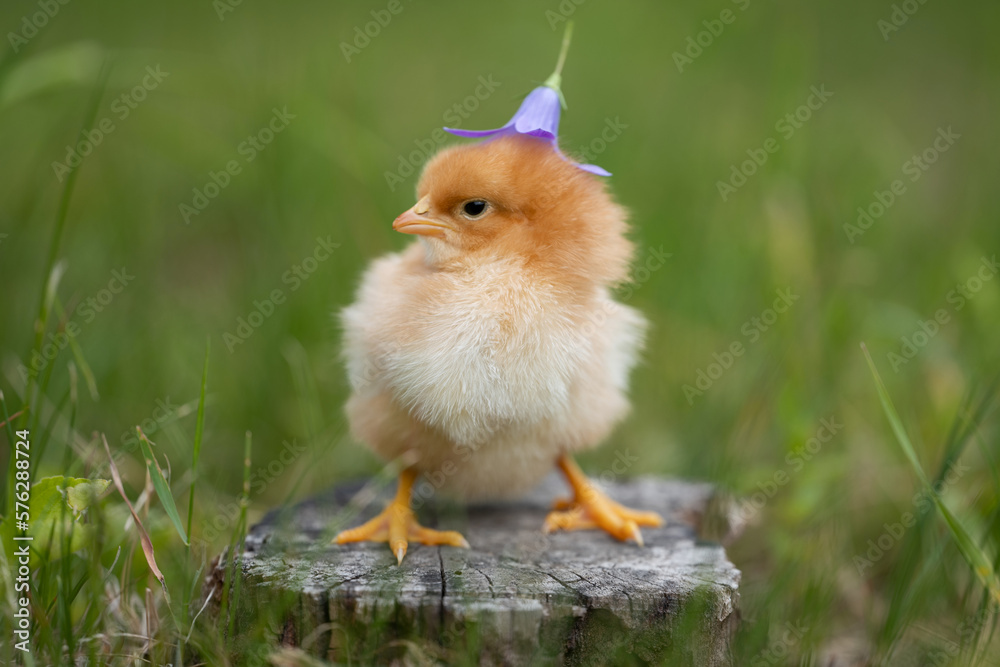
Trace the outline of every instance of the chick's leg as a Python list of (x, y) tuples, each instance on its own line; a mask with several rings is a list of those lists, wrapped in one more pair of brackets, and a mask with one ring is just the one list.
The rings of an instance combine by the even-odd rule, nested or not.
[(556, 501), (555, 510), (549, 513), (544, 525), (544, 532), (552, 532), (558, 530), (602, 529), (621, 541), (632, 539), (641, 546), (643, 542), (639, 526), (661, 526), (664, 522), (661, 516), (654, 512), (632, 510), (609, 499), (606, 494), (595, 486), (568, 455), (562, 455), (556, 463), (566, 477), (573, 491), (574, 497), (568, 501)]
[(417, 521), (414, 513), (410, 506), (411, 490), (417, 473), (412, 469), (406, 469), (400, 474), (397, 494), (384, 511), (374, 518), (358, 527), (340, 532), (333, 540), (339, 544), (364, 541), (387, 542), (400, 565), (407, 550), (409, 541), (430, 545), (446, 545), (469, 548), (469, 544), (461, 534), (455, 531), (439, 531), (423, 527)]

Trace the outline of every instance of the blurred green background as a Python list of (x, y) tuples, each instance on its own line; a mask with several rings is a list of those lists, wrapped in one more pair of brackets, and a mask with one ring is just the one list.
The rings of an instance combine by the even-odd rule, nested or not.
[[(418, 166), (459, 105), (465, 129), (498, 128), (513, 114), (521, 97), (552, 71), (566, 18), (577, 24), (562, 84), (569, 105), (560, 127), (563, 148), (611, 170), (610, 188), (631, 212), (639, 267), (654, 250), (672, 255), (658, 270), (640, 274), (627, 299), (653, 322), (643, 363), (633, 376), (634, 413), (607, 445), (581, 458), (585, 469), (602, 470), (624, 446), (641, 457), (632, 472), (707, 479), (743, 497), (765, 490), (777, 471), (789, 472), (730, 553), (744, 573), (744, 658), (767, 648), (786, 620), (806, 618), (814, 633), (794, 651), (805, 656), (869, 656), (887, 611), (891, 557), (860, 573), (853, 560), (911, 505), (919, 484), (891, 434), (858, 343), (867, 343), (929, 472), (937, 471), (950, 425), (963, 410), (963, 397), (997, 373), (1000, 281), (988, 262), (1000, 249), (996, 154), (1000, 141), (999, 6), (994, 2), (903, 2), (915, 12), (890, 33), (892, 2), (540, 2), (472, 3), (388, 2), (236, 4), (204, 1), (164, 3), (66, 3), (30, 38), (7, 40), (0, 57), (0, 333), (4, 392), (11, 412), (20, 408), (33, 329), (65, 180), (67, 151), (104, 122), (100, 144), (79, 162), (56, 257), (65, 267), (57, 291), (100, 394), (96, 401), (81, 380), (74, 436), (59, 427), (36, 476), (61, 473), (69, 441), (78, 476), (107, 459), (92, 433), (104, 432), (113, 449), (127, 447), (133, 426), (164, 415), (161, 405), (186, 406), (146, 430), (170, 462), (182, 512), (206, 338), (211, 345), (205, 439), (200, 466), (195, 535), (220, 546), (227, 538), (208, 528), (217, 508), (241, 491), (243, 432), (253, 431), (255, 464), (278, 461), (285, 440), (308, 448), (252, 492), (251, 516), (349, 477), (373, 474), (382, 464), (347, 435), (341, 409), (350, 390), (338, 354), (337, 310), (350, 303), (360, 273), (372, 259), (411, 241), (391, 231), (391, 219), (411, 205)], [(998, 484), (988, 462), (998, 451), (995, 419), (987, 419), (964, 460), (973, 469), (944, 494), (994, 556)], [(928, 528), (945, 550), (942, 580), (929, 594), (909, 639), (914, 646), (953, 634), (966, 600), (957, 592), (968, 578), (938, 521)], [(56, 356), (42, 405), (62, 409), (69, 382), (69, 349)], [(40, 4), (10, 0), (0, 9), (3, 32), (22, 36)], [(226, 338), (276, 289), (286, 299), (239, 345)], [(905, 188), (862, 235), (845, 228), (890, 189), (897, 178)], [(800, 469), (788, 461), (818, 432), (824, 417), (844, 426)], [(718, 187), (771, 139), (778, 148), (724, 199)], [(239, 169), (196, 216), (182, 211), (233, 160)], [(320, 239), (340, 245), (310, 273), (291, 278)], [(912, 164), (947, 129), (960, 136), (917, 173)], [(132, 490), (142, 487), (143, 463), (134, 448), (120, 466)], [(286, 125), (259, 149), (246, 142), (271, 123), (276, 110), (287, 112)], [(767, 310), (786, 288), (799, 298), (770, 325)], [(745, 351), (719, 373), (710, 366), (738, 341)], [(943, 309), (948, 317), (933, 336), (920, 337), (921, 324)], [(813, 87), (834, 93), (819, 108), (803, 112)], [(103, 293), (118, 270), (134, 276), (118, 294)], [(719, 375), (701, 395), (692, 394), (700, 372)], [(610, 121), (622, 129), (611, 141), (597, 141)], [(781, 119), (799, 113), (793, 133)]]

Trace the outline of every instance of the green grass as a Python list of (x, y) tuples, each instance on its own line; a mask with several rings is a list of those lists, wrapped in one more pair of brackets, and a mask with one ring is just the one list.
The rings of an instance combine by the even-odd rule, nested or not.
[[(266, 627), (279, 604), (238, 633), (231, 614), (201, 609), (201, 581), (212, 557), (235, 546), (261, 513), (353, 477), (383, 474), (381, 462), (348, 437), (341, 409), (350, 389), (337, 357), (338, 333), (332, 313), (350, 302), (360, 273), (371, 259), (404, 246), (390, 221), (413, 203), (413, 173), (390, 179), (460, 104), (463, 128), (499, 127), (522, 96), (551, 71), (561, 43), (560, 3), (403, 3), (404, 10), (347, 63), (341, 46), (386, 3), (242, 3), (219, 19), (211, 2), (67, 4), (15, 53), (8, 40), (0, 54), (0, 394), (2, 490), (0, 662), (15, 658), (7, 638), (14, 608), (10, 558), (16, 430), (32, 432), (31, 481), (58, 488), (110, 477), (106, 438), (138, 523), (113, 485), (79, 513), (56, 502), (42, 518), (51, 536), (33, 560), (34, 651), (25, 664), (69, 664), (69, 652), (98, 664), (112, 660), (228, 664), (259, 661), (276, 648)], [(641, 458), (631, 471), (710, 480), (743, 499), (764, 498), (729, 555), (742, 571), (743, 622), (735, 643), (735, 664), (768, 662), (810, 664), (995, 664), (1000, 658), (994, 596), (1000, 561), (1000, 486), (996, 380), (1000, 375), (1000, 278), (982, 262), (1000, 252), (1000, 202), (995, 195), (1000, 102), (996, 2), (926, 3), (886, 40), (878, 29), (893, 3), (591, 2), (574, 7), (574, 41), (561, 75), (568, 106), (560, 124), (564, 148), (580, 153), (611, 121), (628, 127), (588, 159), (615, 173), (609, 184), (632, 215), (637, 252), (636, 283), (621, 295), (653, 323), (643, 363), (632, 378), (633, 414), (607, 445), (580, 458), (584, 469), (603, 470), (623, 446)], [(727, 7), (736, 18), (680, 73), (672, 56)], [(723, 202), (717, 184), (770, 137), (780, 148)], [(114, 126), (75, 170), (55, 171), (71, 144), (106, 120)], [(834, 94), (787, 138), (775, 124), (806, 101), (814, 85)], [(846, 227), (897, 180), (906, 187), (861, 236)], [(950, 127), (959, 136), (915, 181), (905, 165)], [(285, 108), (294, 118), (249, 160), (239, 147)], [(2, 33), (19, 32), (37, 4), (18, 0), (0, 8)], [(240, 324), (277, 289), (284, 299), (246, 337)], [(227, 183), (186, 225), (183, 211), (213, 178)], [(319, 238), (339, 246), (311, 272), (289, 273), (316, 249)], [(245, 595), (231, 578), (211, 603), (243, 609)], [(126, 96), (159, 66), (166, 74), (135, 103)], [(738, 341), (744, 349), (715, 380), (709, 367)], [(146, 531), (165, 586), (151, 574), (136, 524)], [(308, 448), (274, 474), (285, 440)], [(428, 659), (461, 662), (474, 654), (436, 647)], [(777, 289), (799, 297), (770, 323)], [(661, 269), (638, 269), (659, 248), (670, 255)], [(483, 100), (474, 98), (481, 76), (501, 84)], [(806, 629), (788, 648), (780, 645), (788, 623)], [(27, 380), (18, 369), (54, 351)], [(824, 441), (822, 419), (840, 426)], [(239, 174), (218, 176), (235, 159)]]

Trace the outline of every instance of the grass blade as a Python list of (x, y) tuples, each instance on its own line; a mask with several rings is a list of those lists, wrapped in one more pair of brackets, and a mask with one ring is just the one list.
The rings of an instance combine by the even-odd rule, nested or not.
[[(68, 344), (75, 360), (85, 381), (92, 400), (96, 401), (100, 398), (93, 372), (85, 358), (76, 338), (72, 336), (68, 336)], [(55, 302), (56, 313), (60, 319), (61, 326), (65, 326), (66, 316), (64, 309), (57, 296)]]
[[(62, 190), (57, 210), (55, 223), (43, 274), (48, 280), (56, 267), (56, 263), (65, 229), (69, 206), (76, 181), (81, 169), (73, 169), (68, 175)], [(111, 66), (106, 63), (101, 71), (85, 115), (82, 130), (92, 129), (110, 74)], [(46, 303), (47, 293), (47, 284), (43, 287), (39, 300), (35, 325), (35, 338), (32, 350), (40, 354), (47, 326), (48, 308)], [(25, 402), (30, 402), (34, 383), (34, 376), (29, 375), (25, 397)], [(29, 353), (27, 357), (29, 361), (33, 356)]]
[(309, 441), (315, 442), (319, 433), (323, 431), (323, 412), (319, 398), (319, 393), (313, 373), (313, 366), (309, 361), (307, 352), (298, 340), (292, 339), (283, 348), (283, 354), (289, 366), (295, 388), (301, 404), (303, 424)]
[[(56, 214), (55, 223), (43, 272), (44, 280), (38, 302), (34, 324), (34, 339), (32, 347), (25, 359), (29, 365), (35, 353), (40, 356), (48, 323), (49, 310), (51, 306), (50, 291), (54, 294), (53, 277), (57, 283), (62, 271), (57, 262), (75, 183), (81, 169), (73, 169), (67, 177), (62, 189)], [(106, 64), (99, 75), (86, 112), (81, 130), (92, 128), (105, 90), (111, 68)], [(29, 372), (24, 393), (24, 405), (29, 410), (21, 416), (20, 428), (24, 428), (31, 420), (37, 420), (31, 409), (36, 382), (36, 375)], [(8, 491), (13, 488), (13, 456), (8, 464), (11, 468), (10, 479), (3, 477), (3, 486), (0, 490), (0, 512), (6, 514), (7, 510)], [(50, 376), (54, 361), (49, 365), (46, 377)], [(44, 392), (46, 381), (42, 381), (39, 392)], [(35, 421), (28, 430), (34, 431), (38, 421)], [(2, 67), (12, 64), (14, 60), (6, 60)], [(39, 412), (37, 404), (34, 411)]]
[(1000, 583), (990, 560), (972, 538), (965, 528), (946, 506), (935, 489), (930, 483), (921, 465), (911, 442), (866, 346), (862, 342), (861, 346), (870, 370), (874, 378), (879, 397), (896, 438), (917, 475), (943, 517), (962, 556), (993, 599), (1000, 604)]
[(192, 476), (189, 497), (187, 524), (187, 534), (191, 535), (192, 527), (195, 489), (204, 423), (205, 403), (210, 346), (210, 339), (206, 339), (206, 346), (197, 416), (192, 459)]
[(102, 440), (109, 459), (109, 468), (114, 483), (119, 493), (124, 500), (130, 511), (133, 520), (139, 532), (141, 545), (147, 562), (153, 574), (161, 584), (165, 596), (169, 599), (164, 576), (158, 567), (151, 541), (135, 510), (126, 494), (118, 471), (106, 440), (102, 433)]
[(233, 589), (231, 607), (233, 613), (229, 616), (228, 636), (232, 637), (235, 633), (235, 622), (239, 607), (240, 596), (242, 585), (242, 577), (239, 569), (237, 557), (243, 553), (247, 528), (247, 509), (249, 505), (251, 457), (252, 451), (252, 433), (248, 430), (245, 435), (243, 488), (240, 503), (240, 515), (236, 530), (230, 548), (233, 566), (231, 570), (232, 574), (232, 585)]
[[(901, 548), (901, 554), (889, 576), (889, 587), (892, 592), (887, 612), (877, 637), (877, 653), (883, 657), (885, 662), (891, 661), (896, 644), (905, 630), (913, 620), (926, 611), (926, 606), (930, 599), (928, 594), (933, 582), (927, 574), (928, 570), (936, 572), (943, 553), (943, 545), (937, 544), (932, 556), (921, 564), (929, 524), (935, 520), (933, 509), (925, 512), (919, 512), (913, 530), (908, 533)], [(985, 417), (995, 392), (992, 388), (977, 405), (973, 405), (975, 396), (972, 391), (964, 398), (946, 437), (943, 457), (932, 483), (935, 488), (939, 488), (966, 450), (976, 430)], [(923, 573), (917, 573), (917, 567), (924, 567)]]
[(0, 428), (5, 428), (8, 434), (9, 442), (16, 442), (12, 425), (13, 420), (25, 412), (27, 408), (23, 408), (12, 414), (8, 414), (8, 410), (3, 391), (0, 389), (0, 408), (2, 408), (2, 412), (0, 415), (4, 418), (2, 422), (0, 422)]
[(189, 545), (189, 541), (172, 496), (169, 485), (164, 476), (161, 468), (152, 451), (151, 443), (138, 425), (136, 429), (139, 439), (140, 447), (155, 490), (166, 512), (173, 523), (185, 545)]

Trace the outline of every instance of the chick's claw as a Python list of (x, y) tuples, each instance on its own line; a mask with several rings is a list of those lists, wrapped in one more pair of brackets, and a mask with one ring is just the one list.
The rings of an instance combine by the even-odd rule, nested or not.
[(568, 498), (558, 498), (553, 501), (552, 510), (567, 510), (571, 509), (575, 507), (575, 503), (572, 499)]
[(410, 495), (414, 474), (406, 470), (401, 476), (396, 498), (379, 515), (358, 527), (340, 532), (333, 541), (338, 544), (369, 541), (378, 542), (387, 542), (399, 565), (407, 552), (409, 541), (427, 545), (443, 545), (470, 548), (469, 544), (461, 534), (456, 531), (439, 531), (421, 526), (417, 521), (414, 513), (409, 505)]
[(573, 500), (560, 499), (555, 501), (554, 510), (547, 516), (543, 529), (547, 533), (559, 530), (579, 530), (599, 528), (621, 541), (634, 540), (640, 547), (644, 544), (639, 526), (661, 526), (665, 523), (657, 512), (634, 510), (626, 507), (612, 500), (589, 480), (569, 457), (564, 456), (559, 459), (559, 466), (565, 474), (575, 496)]
[[(550, 512), (543, 527), (544, 532), (549, 533), (559, 530), (572, 531), (577, 530), (602, 529), (620, 541), (634, 540), (640, 547), (644, 545), (638, 522), (621, 514), (603, 508), (588, 510), (580, 507), (571, 510)], [(652, 512), (656, 518), (657, 522), (647, 521), (641, 525), (657, 526), (662, 524), (662, 520)]]
[(549, 513), (543, 526), (543, 532), (549, 533), (561, 530), (568, 531), (594, 529), (599, 527), (594, 521), (588, 518), (580, 508), (566, 510), (555, 510)]
[(428, 545), (442, 545), (469, 548), (469, 544), (461, 534), (456, 531), (440, 531), (420, 526), (410, 508), (400, 508), (393, 503), (388, 508), (375, 518), (358, 527), (340, 532), (333, 540), (339, 544), (368, 541), (389, 543), (390, 548), (400, 564), (407, 551), (409, 542), (413, 542)]
[(626, 520), (630, 520), (641, 526), (658, 527), (664, 525), (664, 520), (657, 512), (649, 511), (635, 510), (624, 506), (608, 498), (607, 502), (610, 508), (620, 517)]

